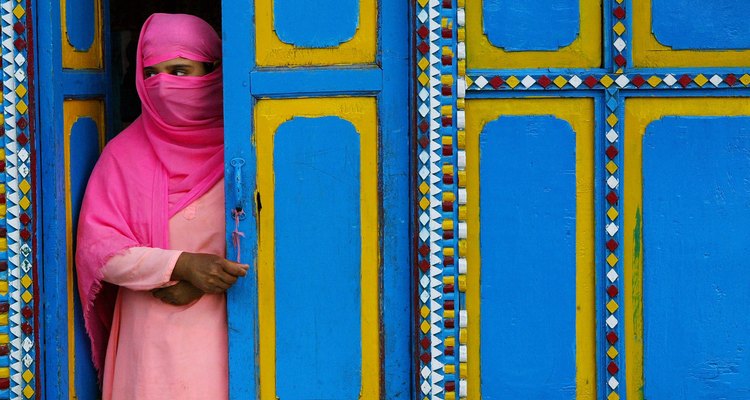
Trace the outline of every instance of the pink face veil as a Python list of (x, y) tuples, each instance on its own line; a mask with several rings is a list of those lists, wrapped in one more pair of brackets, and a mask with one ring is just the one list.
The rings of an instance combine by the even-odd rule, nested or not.
[(224, 177), (222, 75), (220, 68), (202, 77), (179, 77), (160, 74), (145, 81), (143, 67), (179, 57), (201, 62), (215, 62), (221, 59), (221, 41), (211, 26), (198, 17), (182, 14), (153, 14), (144, 24), (139, 40), (136, 64), (136, 85), (142, 104), (142, 115), (106, 146), (89, 179), (79, 219), (76, 260), (79, 293), (83, 304), (86, 328), (91, 339), (93, 362), (101, 377), (117, 291), (117, 287), (102, 281), (102, 268), (111, 257), (132, 247), (169, 248), (169, 219), (183, 208), (204, 194)]

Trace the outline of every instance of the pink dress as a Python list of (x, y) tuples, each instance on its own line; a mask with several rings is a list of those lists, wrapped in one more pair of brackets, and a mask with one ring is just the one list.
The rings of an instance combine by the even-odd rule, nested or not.
[(184, 306), (175, 306), (164, 303), (152, 295), (151, 290), (170, 285), (170, 276), (181, 251), (215, 254), (226, 257), (223, 179), (204, 195), (183, 209), (169, 220), (169, 250), (144, 247), (135, 247), (111, 258), (103, 268), (104, 280), (120, 286), (118, 293), (106, 355), (103, 379), (103, 400), (228, 399), (228, 359), (226, 305), (225, 295), (204, 294), (198, 301)]

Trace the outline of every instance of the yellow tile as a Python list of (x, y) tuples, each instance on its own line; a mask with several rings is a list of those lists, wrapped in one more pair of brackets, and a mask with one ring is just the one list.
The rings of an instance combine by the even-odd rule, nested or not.
[(457, 102), (457, 108), (460, 109), (465, 109), (465, 100), (464, 98), (460, 98), (456, 100)]
[(447, 163), (443, 165), (442, 170), (443, 174), (447, 174), (452, 175), (454, 172), (454, 168), (452, 164), (449, 164)]
[(466, 328), (460, 328), (459, 333), (459, 342), (462, 344), (466, 344), (468, 336), (468, 333)]
[(607, 88), (613, 84), (614, 82), (614, 80), (608, 75), (606, 75), (600, 79), (600, 83)]
[(469, 88), (473, 82), (473, 80), (468, 76), (465, 77), (466, 83), (466, 87)]
[(422, 210), (426, 210), (429, 206), (430, 205), (430, 201), (426, 198), (428, 197), (422, 197), (422, 198), (419, 203), (420, 206)]
[(455, 392), (446, 392), (444, 396), (444, 400), (454, 400), (456, 399), (455, 394)]
[(515, 88), (520, 82), (520, 80), (514, 76), (510, 76), (506, 81), (506, 83), (510, 86), (508, 87)]
[(607, 212), (607, 216), (613, 221), (617, 218), (619, 214), (617, 210), (613, 207), (611, 207)]
[(651, 76), (647, 81), (652, 87), (656, 87), (658, 85), (662, 82), (662, 79), (657, 76), (653, 75), (655, 76)]
[(455, 279), (454, 276), (449, 276), (447, 275), (443, 277), (443, 283), (446, 285), (453, 284), (455, 283)]
[(5, 313), (0, 313), (0, 326), (7, 326), (8, 324), (8, 314), (7, 312)]
[(453, 111), (453, 107), (450, 105), (446, 105), (441, 107), (441, 115), (446, 116), (452, 116)]
[(31, 204), (29, 198), (24, 196), (19, 202), (19, 205), (23, 208), (21, 209), (27, 210), (30, 205)]
[(453, 364), (446, 364), (444, 367), (444, 372), (447, 374), (454, 374), (455, 372), (455, 365)]
[(453, 143), (453, 137), (448, 135), (446, 135), (441, 137), (441, 141), (443, 145), (452, 145)]
[(443, 254), (446, 256), (450, 256), (448, 257), (454, 256), (454, 248), (452, 247), (445, 247), (447, 248), (443, 248)]
[(451, 347), (455, 347), (455, 338), (451, 336), (452, 337), (447, 337), (445, 340), (445, 346)]
[(613, 28), (614, 32), (615, 32), (619, 35), (621, 35), (625, 32), (625, 28), (624, 24), (621, 23), (623, 22), (617, 22)]
[(8, 344), (9, 342), (9, 335), (7, 334), (0, 334), (0, 344)]
[(462, 379), (466, 379), (468, 375), (468, 368), (467, 363), (460, 363), (459, 366), (459, 377)]
[(454, 82), (453, 77), (452, 75), (442, 75), (441, 78), (441, 82), (444, 86), (445, 85), (451, 86), (453, 83)]
[(425, 334), (430, 330), (430, 325), (426, 320), (421, 323), (420, 328), (424, 335)]
[(425, 305), (423, 305), (420, 310), (420, 315), (424, 318), (426, 318), (430, 313), (430, 312), (429, 308)]
[(444, 313), (443, 317), (449, 319), (455, 318), (455, 311), (453, 310), (445, 310)]
[(19, 189), (25, 194), (30, 190), (31, 186), (29, 182), (25, 179), (21, 181), (19, 185)]
[(615, 253), (610, 253), (608, 257), (606, 259), (607, 263), (612, 267), (618, 262), (618, 258), (613, 254)]
[(462, 188), (466, 187), (466, 172), (464, 171), (458, 171), (458, 175), (457, 173), (458, 179), (458, 186)]
[(466, 276), (464, 275), (460, 275), (458, 278), (459, 287), (459, 291), (463, 293), (464, 291), (465, 293), (467, 285)]
[(32, 398), (34, 394), (35, 393), (33, 387), (32, 389), (31, 385), (27, 385), (24, 389), (23, 392), (24, 396), (28, 399)]
[(418, 0), (418, 4), (419, 3), (421, 7), (425, 7), (429, 0)]
[(617, 165), (614, 161), (610, 161), (606, 164), (606, 168), (607, 170), (610, 174), (614, 174), (617, 170), (618, 169)]
[(607, 400), (618, 400), (620, 399), (619, 395), (615, 392), (612, 392), (608, 395)]
[(28, 107), (24, 101), (22, 99), (16, 106), (17, 110), (22, 114), (24, 114), (28, 111)]
[(464, 204), (464, 206), (459, 206), (458, 209), (458, 216), (459, 220), (464, 221), (467, 219), (467, 208)]
[(614, 127), (618, 121), (618, 119), (614, 113), (611, 113), (607, 119), (607, 123), (611, 126)]
[(25, 382), (29, 382), (33, 379), (34, 375), (30, 370), (26, 370), (23, 374), (22, 376)]
[(465, 149), (465, 131), (463, 130), (459, 130), (457, 134), (457, 142), (458, 148), (462, 150)]
[(742, 85), (746, 85), (744, 86), (750, 85), (750, 75), (746, 74), (745, 74), (740, 78), (740, 82), (744, 84)]
[(694, 78), (694, 82), (700, 86), (701, 87), (705, 85), (708, 81), (708, 79), (702, 74), (700, 74)]
[(419, 75), (418, 80), (423, 86), (427, 86), (427, 85), (429, 82), (429, 77), (424, 72)]
[(467, 247), (467, 241), (465, 240), (459, 240), (458, 246), (459, 248), (459, 256), (462, 257), (466, 257)]
[(561, 88), (567, 83), (567, 79), (562, 76), (559, 76), (553, 80), (553, 83), (560, 88)]
[(445, 231), (452, 231), (454, 228), (454, 224), (452, 219), (444, 219), (442, 223), (442, 229)]
[(462, 76), (466, 75), (466, 64), (465, 60), (459, 60), (457, 63), (457, 69), (458, 75)]
[(426, 182), (422, 182), (419, 187), (419, 189), (422, 194), (426, 194), (429, 190), (429, 186)]
[(429, 68), (429, 61), (425, 58), (421, 58), (419, 62), (418, 61), (418, 65), (421, 70), (425, 70), (428, 66)]
[(9, 368), (7, 367), (1, 367), (0, 370), (0, 378), (9, 378)]
[(610, 347), (607, 352), (607, 356), (608, 355), (610, 359), (614, 359), (619, 354), (615, 347), (611, 346)]
[(454, 202), (455, 200), (455, 196), (453, 192), (447, 191), (449, 192), (443, 192), (442, 199), (443, 201), (450, 202)]
[(606, 307), (607, 309), (610, 313), (614, 313), (619, 307), (617, 303), (613, 300), (611, 300), (607, 303)]
[(16, 18), (20, 19), (25, 13), (25, 11), (23, 7), (19, 4), (14, 8), (13, 13), (16, 17)]
[(27, 289), (21, 296), (24, 301), (24, 302), (29, 303), (33, 298), (33, 296)]
[(0, 295), (6, 295), (8, 292), (8, 282), (4, 280), (0, 280)]
[(26, 288), (28, 288), (33, 282), (29, 275), (24, 275), (21, 280), (22, 285)]
[(461, 27), (460, 26), (457, 30), (457, 40), (460, 42), (465, 42), (466, 32), (465, 28)]
[(28, 92), (26, 88), (23, 84), (19, 84), (16, 89), (15, 91), (18, 96), (21, 97), (25, 96), (27, 93)]

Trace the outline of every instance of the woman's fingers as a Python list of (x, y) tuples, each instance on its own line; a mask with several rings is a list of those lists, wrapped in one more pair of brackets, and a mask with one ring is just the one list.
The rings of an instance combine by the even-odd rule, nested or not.
[(223, 267), (225, 272), (236, 277), (245, 277), (249, 268), (249, 265), (236, 263), (228, 260), (224, 260)]

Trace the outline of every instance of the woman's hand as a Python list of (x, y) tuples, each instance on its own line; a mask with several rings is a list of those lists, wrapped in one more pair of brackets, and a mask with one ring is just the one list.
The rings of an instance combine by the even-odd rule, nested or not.
[(153, 290), (152, 293), (155, 297), (168, 304), (179, 306), (190, 304), (203, 296), (204, 292), (197, 288), (187, 281), (181, 281), (174, 285), (163, 288)]
[(244, 277), (247, 273), (249, 266), (232, 262), (218, 256), (210, 254), (184, 252), (179, 256), (171, 277), (172, 280), (188, 281), (198, 289), (206, 293), (223, 293), (236, 282), (238, 277)]

